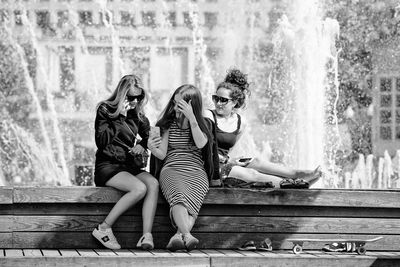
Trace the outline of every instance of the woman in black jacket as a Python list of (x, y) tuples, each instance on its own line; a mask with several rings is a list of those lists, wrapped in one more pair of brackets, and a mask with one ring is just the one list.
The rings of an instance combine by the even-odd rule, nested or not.
[[(97, 147), (95, 167), (95, 182), (97, 186), (110, 186), (122, 191), (126, 192), (116, 204), (101, 224), (92, 231), (93, 236), (109, 249), (120, 249), (121, 247), (113, 234), (111, 227), (119, 216), (140, 200), (144, 198), (142, 210), (143, 222), (143, 235), (139, 240), (136, 246), (145, 249), (154, 249), (153, 239), (151, 233), (158, 197), (158, 181), (151, 175), (145, 171), (137, 159), (146, 152), (150, 126), (149, 121), (143, 112), (143, 107), (146, 101), (146, 94), (141, 85), (140, 79), (135, 75), (125, 75), (120, 81), (112, 95), (106, 100), (99, 102), (95, 123), (95, 139)], [(137, 139), (139, 134), (142, 140)]]

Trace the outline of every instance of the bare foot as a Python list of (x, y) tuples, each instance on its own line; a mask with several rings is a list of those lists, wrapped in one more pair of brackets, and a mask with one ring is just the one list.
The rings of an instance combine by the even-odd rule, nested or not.
[(313, 172), (301, 178), (308, 182), (310, 185), (310, 186), (317, 182), (321, 177), (322, 177), (323, 173), (321, 169), (321, 166), (318, 166)]

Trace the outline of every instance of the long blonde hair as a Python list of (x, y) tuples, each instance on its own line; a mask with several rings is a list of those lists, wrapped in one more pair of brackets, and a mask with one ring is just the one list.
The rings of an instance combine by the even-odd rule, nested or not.
[(138, 102), (135, 108), (137, 112), (139, 119), (142, 120), (144, 116), (144, 107), (148, 100), (146, 92), (143, 88), (142, 83), (140, 78), (134, 74), (129, 74), (131, 75), (126, 75), (122, 77), (118, 84), (116, 88), (109, 98), (100, 102), (97, 106), (97, 109), (100, 105), (105, 104), (113, 110), (116, 111), (112, 112), (107, 108), (109, 117), (114, 118), (118, 116), (124, 107), (124, 102), (128, 91), (133, 87), (141, 89), (144, 99)]

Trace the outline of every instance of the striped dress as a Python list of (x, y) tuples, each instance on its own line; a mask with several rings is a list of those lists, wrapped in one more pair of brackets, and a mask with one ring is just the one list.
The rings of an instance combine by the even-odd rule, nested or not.
[[(190, 215), (196, 219), (204, 198), (208, 191), (209, 185), (207, 175), (205, 171), (201, 153), (201, 149), (197, 148), (192, 138), (190, 128), (186, 129), (180, 129), (174, 121), (169, 129), (168, 151), (162, 168), (160, 174), (160, 185), (164, 196), (168, 202), (171, 208), (177, 204), (183, 204), (187, 209)], [(174, 224), (170, 208), (170, 215), (172, 223)]]

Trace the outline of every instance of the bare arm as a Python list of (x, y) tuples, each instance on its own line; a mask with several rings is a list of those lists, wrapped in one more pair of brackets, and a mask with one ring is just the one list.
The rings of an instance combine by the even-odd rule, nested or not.
[(182, 100), (178, 103), (178, 107), (188, 120), (190, 124), (193, 139), (195, 143), (195, 144), (198, 148), (202, 148), (207, 144), (208, 140), (207, 136), (206, 135), (200, 128), (198, 124), (191, 105), (191, 99), (188, 104), (186, 101)]
[(167, 153), (168, 148), (169, 130), (168, 130), (163, 133), (162, 137), (154, 136), (150, 136), (148, 140), (148, 147), (152, 154), (159, 159), (162, 160), (164, 159)]

